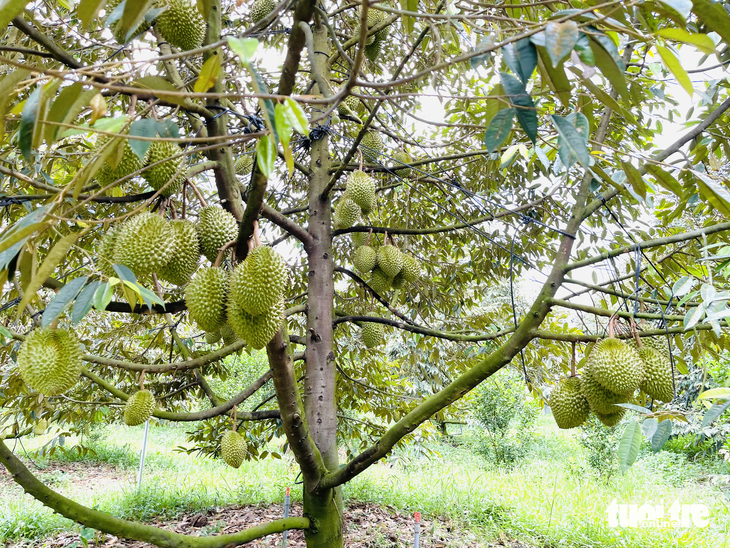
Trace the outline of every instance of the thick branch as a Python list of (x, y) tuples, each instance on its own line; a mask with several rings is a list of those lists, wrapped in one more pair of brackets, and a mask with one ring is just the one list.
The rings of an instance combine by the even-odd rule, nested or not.
[(240, 545), (268, 535), (292, 529), (305, 529), (309, 527), (309, 518), (294, 517), (276, 520), (246, 529), (236, 533), (216, 536), (202, 537), (181, 534), (149, 525), (121, 519), (106, 513), (85, 507), (54, 491), (40, 482), (0, 439), (0, 461), (8, 470), (16, 482), (29, 494), (61, 515), (86, 526), (115, 536), (147, 542), (162, 548), (223, 548)]
[(637, 313), (620, 311), (611, 311), (600, 307), (596, 307), (557, 299), (551, 299), (550, 302), (552, 305), (584, 312), (599, 316), (610, 317), (615, 315), (628, 318), (639, 318), (655, 320), (659, 320), (664, 319), (668, 321), (684, 321), (684, 315), (673, 315), (638, 312)]
[[(605, 337), (601, 335), (588, 335), (580, 333), (557, 333), (538, 329), (533, 332), (535, 338), (568, 342), (595, 342)], [(665, 329), (655, 329), (638, 331), (639, 337), (646, 337), (663, 336), (667, 334), (680, 334), (697, 330), (709, 330), (713, 328), (710, 324), (700, 323), (689, 329), (682, 327), (676, 327)], [(634, 334), (616, 334), (616, 338), (627, 339), (633, 339)]]
[(432, 329), (380, 317), (360, 316), (346, 316), (339, 317), (332, 322), (335, 325), (346, 322), (363, 322), (378, 323), (396, 328), (402, 330), (448, 340), (465, 342), (472, 341), (483, 341), (492, 340), (509, 334), (514, 332), (514, 328), (504, 329), (496, 332), (474, 335), (468, 335)]

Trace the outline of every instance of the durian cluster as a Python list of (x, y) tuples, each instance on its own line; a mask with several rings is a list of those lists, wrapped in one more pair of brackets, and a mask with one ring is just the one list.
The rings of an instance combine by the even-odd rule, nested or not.
[(362, 171), (358, 170), (353, 172), (348, 178), (346, 184), (346, 190), (337, 203), (335, 207), (333, 219), (334, 227), (338, 229), (350, 228), (356, 223), (362, 214), (368, 214), (375, 207), (376, 201), (376, 183), (374, 179)]
[(197, 225), (188, 220), (167, 220), (153, 213), (145, 212), (135, 215), (119, 225), (113, 226), (105, 233), (99, 245), (100, 271), (107, 276), (115, 276), (112, 264), (119, 264), (127, 267), (138, 277), (155, 273), (162, 279), (174, 285), (186, 285), (198, 268), (201, 252), (212, 262), (216, 260), (219, 250), (223, 245), (237, 237), (238, 225), (233, 215), (217, 206), (209, 206), (201, 209)]
[(352, 260), (357, 271), (364, 275), (369, 273), (368, 285), (380, 296), (386, 296), (391, 289), (402, 289), (406, 283), (413, 283), (421, 276), (421, 263), (414, 257), (401, 251), (395, 246), (391, 244), (385, 244), (376, 249), (367, 242), (367, 235), (362, 233), (366, 240), (361, 242), (362, 236), (353, 234), (353, 243), (356, 247)]
[(615, 404), (629, 403), (639, 389), (653, 399), (668, 402), (674, 397), (672, 372), (668, 348), (665, 340), (658, 338), (644, 338), (640, 347), (634, 342), (626, 343), (614, 338), (608, 338), (596, 343), (589, 356), (581, 378), (573, 376), (562, 381), (550, 396), (549, 404), (559, 428), (574, 428), (584, 423), (591, 410), (604, 425), (611, 427), (619, 423), (627, 410)]
[(261, 349), (272, 339), (281, 326), (284, 318), (284, 304), (283, 297), (288, 278), (288, 268), (282, 257), (269, 246), (260, 246), (253, 249), (244, 261), (230, 273), (220, 268), (215, 267), (200, 269), (186, 288), (185, 299), (190, 316), (206, 334), (206, 340), (215, 342), (222, 337), (227, 344), (232, 344), (237, 337), (245, 341), (247, 345), (255, 349)]
[(17, 360), (20, 376), (27, 385), (46, 396), (52, 396), (62, 394), (74, 386), (80, 375), (82, 368), (81, 356), (82, 352), (81, 347), (74, 334), (65, 329), (37, 328), (30, 332), (20, 347)]
[[(374, 63), (377, 61), (381, 53), (389, 34), (389, 26), (387, 26), (368, 37), (364, 51), (365, 58)], [(389, 15), (385, 12), (372, 7), (368, 10), (367, 17), (367, 26), (369, 30), (372, 29), (386, 20)], [(357, 9), (358, 20), (361, 16), (361, 8)]]
[[(141, 175), (155, 191), (161, 189), (161, 195), (168, 197), (180, 190), (186, 179), (187, 171), (184, 165), (184, 156), (173, 157), (181, 153), (181, 149), (177, 144), (167, 141), (153, 141), (141, 162), (127, 140), (121, 158), (115, 167), (108, 162), (97, 172), (97, 182), (104, 187), (143, 168)], [(100, 140), (96, 148), (100, 148), (105, 144), (106, 140)]]

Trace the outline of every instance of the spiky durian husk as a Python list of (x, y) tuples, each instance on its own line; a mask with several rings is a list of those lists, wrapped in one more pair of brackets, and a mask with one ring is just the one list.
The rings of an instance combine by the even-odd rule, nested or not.
[(229, 212), (218, 206), (209, 206), (201, 209), (197, 226), (199, 240), (202, 253), (214, 264), (219, 252), (219, 249), (229, 242), (237, 238), (238, 234), (238, 224), (234, 216)]
[(377, 264), (387, 277), (393, 278), (399, 274), (403, 267), (403, 255), (398, 248), (392, 245), (383, 245), (378, 249), (377, 256)]
[(220, 341), (222, 336), (220, 330), (216, 331), (209, 331), (205, 332), (205, 339), (206, 343), (212, 345)]
[(672, 375), (671, 363), (668, 356), (662, 353), (661, 351), (647, 345), (637, 349), (644, 364), (644, 376), (640, 388), (653, 399), (665, 402), (670, 402), (674, 397), (674, 385)]
[(254, 1), (251, 7), (251, 17), (254, 23), (256, 23), (263, 19), (273, 12), (276, 6), (276, 2), (273, 0), (254, 0)]
[(240, 176), (250, 174), (253, 166), (253, 161), (252, 157), (248, 154), (243, 154), (238, 157), (235, 163), (235, 168), (236, 174)]
[(356, 248), (353, 258), (353, 263), (356, 269), (357, 270), (362, 273), (366, 273), (372, 270), (377, 265), (377, 254), (374, 248), (366, 245)]
[(97, 256), (97, 267), (106, 277), (116, 276), (116, 275), (113, 269), (114, 259), (114, 252), (118, 235), (120, 231), (121, 225), (114, 225), (109, 227), (100, 240), (96, 256)]
[(40, 436), (44, 434), (48, 428), (48, 421), (45, 419), (42, 419), (38, 420), (34, 427), (33, 432), (34, 436)]
[(597, 414), (611, 414), (617, 412), (618, 408), (613, 404), (624, 403), (628, 403), (629, 397), (625, 395), (616, 394), (606, 389), (592, 377), (590, 371), (586, 369), (581, 379), (581, 391), (588, 402), (591, 409)]
[(241, 308), (234, 299), (229, 299), (228, 304), (228, 323), (236, 334), (245, 341), (247, 345), (255, 349), (261, 349), (268, 344), (280, 328), (284, 317), (284, 305), (282, 300), (275, 303), (271, 309), (260, 315), (253, 316)]
[[(116, 181), (141, 169), (143, 165), (142, 162), (130, 146), (128, 139), (123, 146), (122, 156), (115, 168), (107, 161), (96, 175), (97, 181), (103, 189)], [(104, 146), (108, 139), (100, 139), (97, 145), (99, 149)]]
[(239, 434), (232, 430), (228, 430), (223, 434), (221, 441), (221, 455), (226, 464), (234, 468), (239, 468), (244, 460), (247, 453), (247, 444), (244, 438)]
[(175, 249), (175, 240), (172, 226), (158, 215), (148, 212), (143, 212), (131, 218), (122, 224), (114, 248), (114, 263), (123, 265), (130, 269), (137, 277), (162, 270), (172, 257)]
[(368, 236), (367, 232), (354, 232), (350, 234), (351, 241), (354, 248), (357, 248), (361, 246), (366, 244)]
[(346, 182), (346, 191), (352, 201), (353, 201), (363, 210), (369, 211), (375, 198), (376, 187), (376, 183), (374, 179), (362, 171), (356, 169), (348, 178)]
[(629, 395), (638, 389), (643, 377), (643, 363), (635, 348), (615, 338), (609, 338), (596, 343), (588, 358), (587, 367), (592, 377), (606, 389), (617, 394)]
[(595, 413), (597, 418), (607, 427), (612, 427), (618, 424), (624, 416), (627, 410), (619, 407), (620, 410), (614, 413), (607, 414)]
[[(410, 165), (413, 161), (412, 157), (406, 152), (399, 151), (394, 154), (394, 166)], [(395, 169), (394, 172), (397, 176), (405, 178), (409, 176), (412, 171), (412, 167), (400, 167), (399, 169)]]
[(337, 203), (333, 217), (333, 224), (336, 229), (344, 229), (352, 227), (358, 220), (361, 214), (361, 208), (353, 200), (346, 196), (343, 196)]
[(251, 315), (256, 316), (264, 313), (280, 300), (289, 277), (289, 270), (283, 258), (272, 248), (268, 246), (259, 246), (251, 251), (243, 262), (237, 266), (231, 277), (230, 286), (230, 299), (235, 300), (240, 307)]
[(393, 279), (389, 277), (383, 272), (381, 268), (376, 266), (373, 270), (368, 284), (379, 296), (385, 296), (391, 288)]
[(125, 405), (123, 416), (125, 424), (129, 426), (136, 426), (144, 423), (151, 417), (155, 409), (156, 405), (154, 397), (149, 390), (139, 390), (128, 399)]
[(406, 253), (402, 253), (403, 263), (401, 273), (407, 282), (413, 282), (420, 278), (422, 266), (419, 260)]
[(379, 345), (383, 342), (385, 327), (383, 324), (375, 322), (364, 322), (361, 329), (361, 338), (366, 348), (371, 349)]
[(228, 274), (220, 268), (208, 267), (199, 270), (187, 286), (185, 293), (185, 300), (190, 316), (197, 324), (200, 329), (211, 332), (219, 330), (225, 323), (226, 319), (225, 307), (227, 298), (228, 286)]
[[(168, 197), (172, 195), (180, 189), (185, 181), (186, 171), (184, 164), (184, 157), (171, 158), (176, 155), (181, 153), (181, 149), (177, 144), (166, 141), (156, 141), (151, 144), (145, 157), (145, 165), (153, 166), (146, 169), (142, 172), (142, 176), (150, 185), (153, 189), (158, 190), (165, 188), (161, 191), (161, 195)], [(163, 160), (167, 160), (159, 164), (152, 165)]]
[(577, 427), (584, 423), (588, 417), (590, 410), (589, 404), (581, 390), (581, 380), (577, 377), (572, 377), (562, 380), (549, 397), (549, 405), (557, 425), (562, 429), (568, 429)]
[(198, 237), (195, 225), (191, 222), (187, 220), (173, 220), (169, 222), (173, 229), (175, 242), (175, 249), (171, 259), (158, 273), (161, 278), (175, 285), (183, 285), (189, 282), (198, 267), (200, 256)]
[(18, 365), (20, 376), (28, 386), (47, 396), (59, 395), (70, 389), (78, 380), (82, 367), (81, 357), (82, 351), (77, 339), (72, 333), (64, 329), (38, 328), (27, 335), (18, 352)]
[(226, 323), (221, 327), (220, 332), (223, 342), (224, 346), (230, 346), (240, 339), (228, 323)]
[(205, 20), (197, 7), (195, 0), (166, 0), (167, 9), (156, 18), (156, 26), (163, 38), (176, 48), (182, 51), (187, 51), (200, 48), (205, 37), (207, 25)]
[(363, 137), (360, 144), (360, 150), (362, 151), (363, 157), (367, 162), (376, 163), (378, 162), (380, 155), (384, 149), (384, 145), (380, 133), (376, 131), (370, 130)]

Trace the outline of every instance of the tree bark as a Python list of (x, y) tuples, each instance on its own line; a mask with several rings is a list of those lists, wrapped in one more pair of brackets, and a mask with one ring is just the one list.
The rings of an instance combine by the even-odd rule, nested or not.
[[(320, 452), (325, 466), (330, 471), (337, 470), (339, 463), (336, 438), (337, 424), (335, 393), (335, 364), (333, 348), (333, 330), (334, 266), (332, 256), (331, 208), (329, 198), (324, 191), (329, 182), (330, 160), (328, 150), (328, 136), (312, 142), (311, 155), (311, 180), (309, 188), (309, 220), (308, 231), (312, 240), (306, 248), (309, 266), (306, 365), (304, 400), (305, 413), (312, 437)], [(304, 515), (309, 517), (312, 527), (305, 535), (308, 548), (341, 548), (343, 544), (342, 497), (340, 488), (313, 491), (304, 488)], [(329, 53), (326, 27), (318, 21), (314, 30), (314, 51)], [(328, 80), (329, 72), (325, 55), (318, 55), (316, 60), (320, 74)]]

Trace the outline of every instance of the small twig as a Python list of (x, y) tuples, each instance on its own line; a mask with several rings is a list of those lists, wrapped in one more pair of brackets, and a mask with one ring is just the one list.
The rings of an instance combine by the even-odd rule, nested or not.
[(237, 243), (237, 240), (231, 240), (219, 249), (219, 252), (213, 265), (215, 268), (219, 267), (223, 260), (226, 250), (233, 246)]
[(146, 370), (142, 370), (139, 377), (139, 387), (140, 391), (144, 389), (144, 381)]
[(189, 184), (198, 199), (202, 207), (207, 207), (208, 205), (202, 194), (197, 187), (193, 181), (189, 180), (187, 180), (188, 186)]

